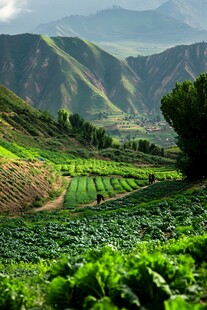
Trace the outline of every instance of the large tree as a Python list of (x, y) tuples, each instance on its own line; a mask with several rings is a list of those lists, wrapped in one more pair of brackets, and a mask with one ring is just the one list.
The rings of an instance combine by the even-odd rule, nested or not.
[(178, 162), (178, 165), (183, 171), (189, 179), (198, 179), (203, 177), (207, 177), (207, 73), (200, 75), (194, 82), (188, 81), (181, 83), (176, 83), (175, 87), (170, 94), (165, 95), (161, 100), (161, 110), (166, 120), (173, 128), (178, 135), (177, 139), (177, 143), (183, 153)]

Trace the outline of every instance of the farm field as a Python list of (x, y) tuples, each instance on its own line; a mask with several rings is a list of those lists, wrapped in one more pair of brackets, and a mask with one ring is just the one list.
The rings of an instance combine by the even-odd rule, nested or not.
[(180, 178), (183, 176), (171, 166), (155, 167), (147, 165), (143, 167), (143, 166), (136, 165), (128, 163), (102, 160), (88, 159), (70, 159), (67, 164), (59, 165), (56, 166), (56, 169), (62, 172), (67, 175), (75, 176), (82, 175), (86, 175), (88, 176), (94, 174), (104, 176), (108, 176), (117, 175), (130, 178), (130, 177), (135, 178), (140, 180), (147, 179), (149, 174), (156, 174), (156, 178), (159, 180)]
[[(207, 284), (206, 280), (207, 214), (206, 203), (207, 191), (206, 187), (196, 187), (182, 180), (164, 180), (137, 191), (126, 197), (113, 201), (107, 201), (98, 206), (75, 209), (73, 213), (66, 209), (59, 210), (52, 212), (41, 212), (33, 214), (27, 214), (18, 218), (1, 217), (0, 253), (1, 257), (1, 292), (8, 292), (1, 301), (1, 308), (9, 304), (12, 309), (21, 309), (22, 305), (27, 309), (124, 309), (164, 309), (168, 310), (181, 309), (206, 309), (206, 292)], [(150, 294), (149, 287), (153, 288)], [(67, 292), (72, 292), (69, 297)]]
[(80, 205), (85, 204), (92, 202), (96, 200), (97, 194), (103, 195), (105, 199), (109, 197), (113, 197), (117, 194), (128, 192), (132, 191), (139, 188), (139, 186), (143, 186), (148, 184), (148, 180), (137, 180), (130, 178), (124, 178), (104, 177), (98, 176), (100, 177), (88, 177), (74, 177), (71, 182), (65, 198), (64, 208), (72, 210)]
[[(84, 159), (58, 152), (31, 148), (27, 149), (14, 144), (9, 144), (8, 153), (0, 160), (1, 186), (6, 186), (9, 193), (20, 193), (23, 199), (22, 191), (25, 181), (29, 176), (28, 191), (32, 188), (35, 196), (39, 185), (43, 193), (46, 184), (51, 196), (50, 185), (63, 184), (62, 175), (71, 179), (62, 208), (51, 211), (32, 212), (33, 208), (42, 207), (41, 200), (23, 212), (9, 216), (5, 213), (0, 216), (0, 309), (28, 310), (79, 309), (150, 310), (205, 309), (206, 305), (206, 250), (207, 239), (206, 230), (207, 224), (206, 185), (196, 187), (182, 179), (182, 175), (171, 166), (145, 165), (99, 159)], [(94, 203), (97, 193), (103, 194), (106, 200), (98, 205)], [(151, 185), (147, 184), (149, 174), (156, 175), (156, 182)], [(127, 196), (113, 200), (107, 199), (128, 192)], [(7, 182), (8, 172), (10, 176), (10, 182)]]

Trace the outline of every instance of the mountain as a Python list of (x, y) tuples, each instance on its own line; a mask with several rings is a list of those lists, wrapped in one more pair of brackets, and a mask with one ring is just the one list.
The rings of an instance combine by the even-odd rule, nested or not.
[(14, 92), (20, 97), (38, 109), (46, 110), (56, 116), (59, 109), (64, 107), (73, 113), (78, 113), (86, 118), (95, 114), (101, 110), (107, 112), (117, 112), (122, 110), (133, 113), (144, 110), (143, 99), (137, 87), (138, 79), (137, 75), (130, 69), (126, 63), (115, 58), (91, 43), (77, 38), (60, 38), (62, 37), (51, 38), (44, 36), (27, 34), (13, 36), (5, 35), (0, 35), (0, 82)]
[(120, 5), (127, 9), (136, 10), (141, 10), (152, 9), (156, 8), (167, 0), (152, 0), (148, 1), (138, 0), (113, 0), (113, 4), (110, 0), (99, 1), (95, 0), (80, 0), (76, 1), (60, 0), (59, 1), (55, 0), (38, 0), (34, 1), (26, 0), (0, 0), (0, 26), (1, 34), (15, 34), (26, 33), (31, 32), (33, 28), (41, 23), (47, 23), (54, 20), (60, 19), (66, 16), (71, 15), (77, 14), (82, 15), (89, 15), (101, 10), (114, 6)]
[(50, 36), (62, 35), (70, 37), (73, 32), (91, 41), (97, 42), (132, 41), (152, 42), (156, 43), (160, 42), (165, 43), (169, 42), (180, 43), (193, 43), (207, 39), (207, 32), (197, 30), (174, 18), (162, 14), (155, 10), (141, 11), (134, 11), (115, 7), (116, 8), (101, 11), (89, 16), (78, 16), (78, 15), (66, 17), (55, 22), (38, 26), (34, 31), (35, 33), (42, 34), (46, 34)]
[(26, 34), (13, 36), (0, 36), (0, 82), (37, 109), (50, 112), (57, 118), (57, 113), (60, 108), (66, 108), (72, 113), (78, 113), (83, 117), (91, 120), (98, 112), (107, 112), (111, 113), (126, 112), (133, 114), (151, 113), (153, 110), (160, 114), (160, 99), (174, 88), (176, 81), (182, 82), (187, 79), (193, 80), (201, 73), (207, 71), (207, 43), (198, 43), (190, 45), (182, 45), (171, 48), (161, 53), (148, 56), (129, 57), (123, 61), (115, 58), (88, 41), (74, 38), (55, 37), (51, 38), (37, 35)]
[(182, 82), (185, 80), (193, 80), (201, 74), (207, 71), (207, 43), (204, 42), (191, 45), (185, 45), (177, 46), (159, 54), (145, 57), (131, 57), (127, 58), (127, 62), (134, 72), (138, 74), (143, 84), (142, 94), (148, 104), (149, 110), (159, 113), (160, 99), (166, 94), (172, 91), (176, 82)]
[(157, 12), (161, 13), (167, 16), (173, 17), (182, 22), (184, 22), (190, 26), (199, 29), (207, 30), (207, 21), (206, 17), (207, 11), (207, 4), (206, 0), (196, 0), (196, 2), (193, 0), (168, 0), (168, 1), (160, 6), (157, 10)]

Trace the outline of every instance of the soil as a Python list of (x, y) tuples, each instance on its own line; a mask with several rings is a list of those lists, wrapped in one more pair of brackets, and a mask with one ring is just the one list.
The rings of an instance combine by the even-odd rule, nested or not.
[(50, 194), (60, 190), (63, 186), (63, 177), (59, 174), (51, 167), (45, 163), (37, 161), (25, 160), (8, 160), (5, 162), (0, 162), (0, 213), (7, 215), (15, 215), (22, 214), (29, 211), (35, 201), (39, 200), (46, 199), (50, 196)]
[(45, 211), (52, 211), (52, 210), (61, 208), (63, 205), (65, 196), (67, 192), (67, 189), (70, 183), (71, 179), (70, 177), (65, 177), (65, 179), (67, 182), (67, 188), (62, 192), (60, 196), (56, 198), (51, 201), (49, 201), (42, 206), (43, 207), (35, 208), (33, 210), (34, 212)]

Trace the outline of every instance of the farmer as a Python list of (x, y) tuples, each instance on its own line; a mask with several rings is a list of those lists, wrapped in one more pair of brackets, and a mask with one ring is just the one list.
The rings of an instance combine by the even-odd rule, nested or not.
[(97, 204), (100, 204), (101, 200), (101, 198), (104, 202), (104, 198), (102, 194), (97, 194)]
[(151, 178), (152, 183), (155, 183), (155, 175), (153, 174), (152, 173)]
[(149, 174), (149, 184), (151, 184), (155, 183), (155, 175), (153, 174)]
[(149, 184), (152, 184), (152, 175), (150, 173), (148, 179), (149, 180)]

